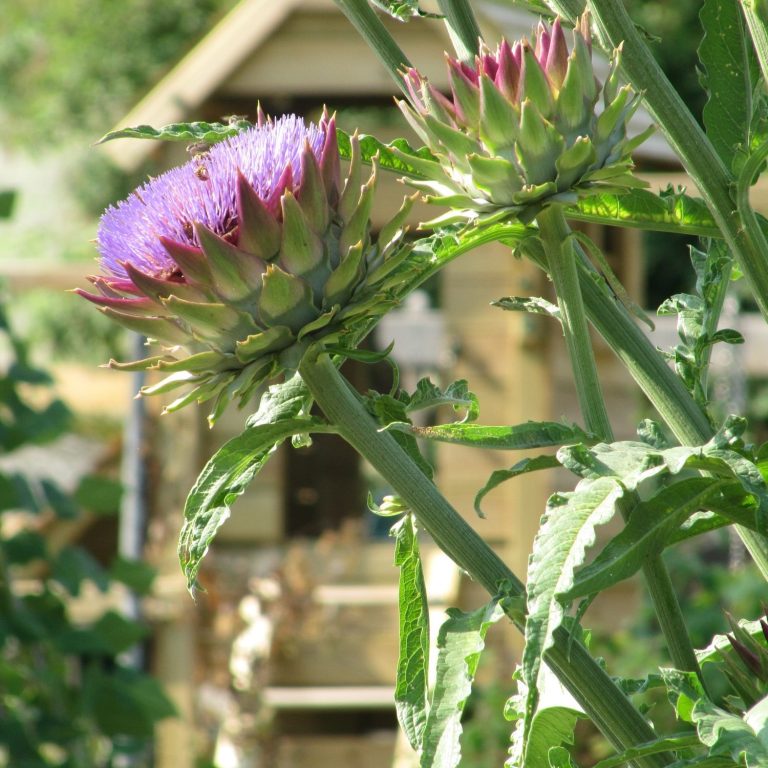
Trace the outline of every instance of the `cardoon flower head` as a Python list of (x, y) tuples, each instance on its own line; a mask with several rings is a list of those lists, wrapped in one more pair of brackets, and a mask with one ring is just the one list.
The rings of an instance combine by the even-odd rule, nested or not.
[(123, 325), (144, 335), (161, 347), (159, 354), (127, 364), (110, 363), (117, 368), (158, 370), (170, 374), (162, 382), (141, 391), (148, 395), (186, 386), (186, 391), (167, 410), (214, 398), (213, 420), (233, 398), (244, 404), (263, 381), (296, 368), (307, 345), (320, 339), (337, 343), (355, 319), (384, 310), (389, 305), (382, 285), (387, 274), (408, 252), (403, 246), (404, 222), (413, 200), (408, 199), (374, 242), (370, 234), (370, 215), (377, 168), (361, 187), (361, 157), (356, 137), (352, 139), (353, 157), (347, 178), (342, 183), (334, 120), (325, 115), (318, 126), (291, 115), (273, 121), (260, 116), (259, 124), (143, 185), (124, 201), (104, 212), (97, 237), (103, 275), (90, 277), (99, 294), (78, 291)]
[[(559, 18), (549, 28), (540, 22), (533, 44), (525, 39), (511, 46), (504, 39), (493, 53), (484, 47), (472, 66), (447, 57), (451, 94), (446, 98), (412, 67), (403, 74), (411, 102), (398, 104), (409, 122), (433, 152), (438, 162), (407, 158), (428, 180), (413, 183), (431, 193), (430, 201), (464, 209), (466, 218), (486, 218), (506, 211), (528, 221), (549, 201), (574, 202), (579, 195), (618, 190), (642, 184), (632, 176), (631, 152), (647, 137), (648, 131), (629, 141), (626, 134), (627, 122), (639, 105), (639, 97), (627, 86), (619, 87), (617, 71), (620, 51), (615, 52), (607, 80), (602, 87), (592, 71), (589, 19), (585, 12), (573, 32), (573, 45), (570, 53)], [(603, 108), (598, 115), (595, 110), (602, 94)]]
[(748, 631), (748, 627), (741, 623), (737, 623), (730, 614), (726, 614), (732, 630), (727, 636), (733, 653), (726, 653), (724, 648), (719, 654), (725, 663), (724, 671), (734, 691), (739, 697), (746, 710), (768, 695), (768, 616), (758, 619), (756, 631)]

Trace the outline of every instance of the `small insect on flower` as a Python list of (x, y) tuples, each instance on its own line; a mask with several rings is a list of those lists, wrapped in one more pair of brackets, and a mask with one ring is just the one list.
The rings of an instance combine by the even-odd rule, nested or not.
[(185, 389), (166, 410), (175, 410), (191, 402), (214, 399), (212, 422), (233, 399), (244, 405), (263, 381), (295, 370), (309, 345), (320, 340), (338, 343), (355, 321), (385, 311), (392, 301), (384, 289), (385, 277), (409, 252), (404, 242), (405, 222), (414, 198), (408, 198), (375, 240), (371, 237), (370, 214), (376, 182), (376, 164), (367, 182), (361, 185), (361, 156), (356, 136), (352, 141), (353, 156), (347, 178), (342, 180), (334, 119), (325, 115), (317, 126), (290, 115), (274, 120), (260, 117), (259, 124), (210, 147), (206, 153), (144, 184), (125, 200), (103, 213), (97, 238), (102, 274), (89, 278), (99, 293), (79, 292), (117, 322), (144, 335), (160, 349), (157, 355), (129, 363), (110, 362), (112, 367), (130, 370), (156, 370), (170, 374), (159, 383), (142, 390), (143, 395)]
[[(451, 205), (462, 219), (485, 219), (508, 214), (529, 222), (547, 202), (573, 202), (580, 196), (603, 192), (615, 192), (646, 185), (632, 176), (631, 152), (650, 134), (651, 128), (631, 140), (627, 138), (627, 122), (640, 104), (640, 97), (617, 80), (621, 50), (615, 50), (606, 82), (601, 87), (593, 72), (589, 16), (585, 12), (573, 31), (573, 43), (570, 53), (560, 18), (550, 28), (540, 23), (533, 43), (525, 39), (511, 45), (503, 39), (494, 53), (484, 47), (472, 66), (448, 57), (447, 62), (451, 94), (446, 97), (413, 68), (403, 73), (410, 103), (398, 103), (406, 118), (435, 156), (435, 161), (404, 156), (426, 179), (412, 184), (427, 191), (430, 202)], [(602, 93), (603, 110), (595, 111)]]

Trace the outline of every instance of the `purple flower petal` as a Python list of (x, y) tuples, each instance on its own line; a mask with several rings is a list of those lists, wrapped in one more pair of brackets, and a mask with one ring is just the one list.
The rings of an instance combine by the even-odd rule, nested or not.
[[(301, 183), (301, 152), (307, 142), (319, 161), (325, 141), (325, 127), (306, 123), (297, 116), (289, 115), (265, 123), (212, 146), (208, 153), (148, 181), (125, 200), (107, 209), (100, 222), (97, 238), (103, 272), (119, 277), (128, 277), (123, 264), (128, 262), (141, 271), (154, 276), (167, 276), (179, 270), (160, 241), (160, 237), (195, 246), (199, 245), (192, 224), (199, 223), (220, 235), (228, 234), (237, 225), (237, 173), (239, 169), (262, 200), (273, 205), (288, 184), (294, 187)], [(293, 173), (285, 173), (289, 166)]]

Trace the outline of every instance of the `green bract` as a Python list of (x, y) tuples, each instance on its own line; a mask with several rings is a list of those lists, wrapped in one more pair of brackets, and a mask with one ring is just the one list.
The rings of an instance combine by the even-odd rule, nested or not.
[(263, 381), (296, 369), (306, 348), (315, 341), (341, 343), (355, 321), (385, 311), (391, 304), (385, 277), (409, 252), (404, 245), (405, 221), (413, 201), (410, 197), (375, 240), (371, 235), (370, 215), (376, 183), (376, 165), (366, 183), (361, 184), (361, 157), (356, 137), (352, 139), (353, 156), (346, 179), (342, 181), (334, 120), (325, 118), (318, 127), (291, 116), (275, 121), (262, 119), (259, 125), (213, 147), (185, 165), (151, 181), (103, 216), (98, 238), (102, 266), (109, 275), (90, 278), (100, 294), (81, 293), (111, 317), (160, 346), (160, 353), (142, 360), (109, 365), (127, 370), (155, 370), (170, 374), (160, 382), (141, 390), (144, 395), (186, 389), (166, 410), (215, 398), (211, 421), (234, 399), (243, 405)]
[[(572, 202), (580, 195), (618, 191), (645, 185), (632, 176), (631, 152), (650, 134), (651, 128), (631, 140), (627, 138), (627, 123), (641, 101), (629, 86), (618, 86), (619, 49), (614, 53), (606, 83), (601, 87), (592, 70), (589, 19), (585, 12), (573, 32), (573, 49), (569, 53), (559, 18), (549, 29), (540, 22), (534, 45), (525, 40), (511, 46), (503, 39), (494, 54), (484, 48), (471, 66), (448, 57), (451, 97), (444, 96), (413, 68), (404, 73), (411, 104), (398, 103), (406, 118), (435, 155), (437, 162), (407, 158), (428, 180), (411, 183), (428, 192), (430, 201), (460, 209), (439, 220), (460, 216), (476, 220), (510, 213), (527, 222), (549, 201)], [(595, 110), (602, 96), (603, 108), (599, 115)]]

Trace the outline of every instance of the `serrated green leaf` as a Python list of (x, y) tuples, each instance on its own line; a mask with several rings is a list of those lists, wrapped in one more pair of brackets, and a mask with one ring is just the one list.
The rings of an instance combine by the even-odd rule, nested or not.
[(504, 470), (497, 470), (492, 473), (484, 486), (476, 495), (474, 501), (474, 508), (480, 517), (484, 517), (481, 507), (481, 502), (488, 493), (504, 482), (520, 475), (535, 471), (557, 467), (561, 464), (555, 455), (542, 455), (534, 458), (525, 458), (508, 469)]
[[(563, 747), (552, 745), (573, 744), (574, 738), (574, 730), (576, 723), (582, 714), (575, 710), (563, 707), (547, 707), (537, 711), (534, 715), (525, 756), (525, 768), (544, 768), (552, 764), (553, 750), (562, 750), (568, 756), (567, 750)], [(558, 762), (557, 765), (573, 765), (568, 762)]]
[[(733, 517), (727, 518), (723, 516), (709, 512), (703, 512), (695, 514), (670, 536), (667, 546), (672, 546), (683, 541), (729, 526), (735, 521)], [(743, 524), (742, 520), (737, 524)]]
[(652, 447), (661, 450), (670, 447), (670, 443), (661, 425), (653, 420), (645, 419), (637, 426), (637, 433), (642, 442), (646, 443)]
[(558, 306), (540, 297), (523, 297), (511, 296), (503, 297), (490, 303), (495, 306), (507, 311), (523, 312), (544, 315), (560, 321), (560, 311)]
[(490, 625), (500, 619), (505, 614), (498, 600), (494, 599), (485, 606), (471, 613), (464, 613), (456, 609), (448, 609), (448, 617), (439, 630), (437, 645), (438, 652), (434, 692), (424, 734), (420, 768), (455, 768), (460, 760), (460, 736), (462, 731), (461, 720), (464, 707), (469, 696), (480, 656), (484, 648), (485, 635)]
[(667, 691), (667, 695), (678, 716), (682, 721), (692, 723), (692, 716), (694, 705), (706, 695), (696, 672), (688, 672), (667, 668), (661, 668), (660, 673)]
[(373, 5), (399, 21), (406, 22), (414, 17), (441, 18), (438, 14), (429, 13), (420, 9), (418, 0), (369, 0)]
[[(680, 449), (671, 449), (666, 452), (655, 449), (645, 443), (633, 441), (622, 441), (609, 444), (599, 443), (590, 447), (580, 444), (565, 446), (558, 451), (558, 458), (564, 467), (580, 477), (592, 479), (600, 477), (618, 477), (627, 489), (634, 490), (639, 483), (668, 469), (663, 457), (668, 453), (677, 458)], [(697, 452), (697, 449), (683, 449), (685, 459)]]
[(763, 747), (768, 749), (768, 695), (750, 708), (744, 715), (744, 720), (754, 731)]
[(549, 768), (578, 768), (569, 751), (563, 747), (553, 747), (548, 750), (546, 766)]
[(709, 342), (712, 343), (721, 342), (736, 345), (745, 343), (745, 339), (741, 333), (733, 329), (720, 329), (710, 337)]
[(758, 506), (754, 528), (759, 531), (768, 531), (768, 486), (762, 476), (756, 464), (735, 451), (716, 448), (705, 445), (703, 460), (707, 463), (714, 463), (711, 471), (717, 471), (716, 467), (720, 468), (720, 474), (724, 468), (741, 484), (745, 491), (753, 495), (758, 502)]
[[(692, 720), (695, 724), (701, 741), (710, 748), (710, 753), (728, 753), (734, 761), (749, 768), (764, 768), (768, 763), (768, 747), (747, 721), (716, 706), (704, 696), (696, 701), (692, 711)], [(764, 721), (768, 711), (755, 718), (756, 722)], [(755, 706), (765, 708), (765, 700)]]
[(395, 422), (388, 425), (388, 430), (410, 433), (420, 438), (480, 448), (499, 450), (522, 450), (556, 446), (571, 442), (582, 442), (590, 440), (590, 435), (576, 425), (568, 425), (556, 422), (530, 422), (512, 426), (491, 426), (462, 423), (457, 423), (427, 427), (418, 427), (402, 422)]
[[(438, 163), (428, 148), (424, 147), (417, 149), (412, 148), (405, 139), (397, 139), (389, 144), (384, 144), (373, 136), (364, 134), (359, 136), (361, 160), (366, 163), (371, 163), (374, 157), (378, 155), (377, 163), (382, 169), (407, 176), (416, 179), (424, 179), (425, 177), (415, 166), (408, 163), (404, 156), (412, 156), (416, 159), (426, 160)], [(337, 140), (340, 156), (345, 159), (350, 160), (352, 155), (350, 135), (337, 128)], [(397, 154), (393, 149), (399, 150)]]
[(594, 544), (596, 528), (610, 521), (616, 512), (617, 504), (624, 494), (623, 486), (614, 477), (599, 477), (593, 480), (582, 480), (573, 492), (553, 495), (548, 501), (530, 556), (527, 581), (528, 599), (528, 616), (525, 628), (525, 648), (523, 654), (523, 673), (528, 692), (525, 715), (526, 729), (523, 738), (526, 746), (530, 736), (530, 728), (538, 699), (538, 677), (544, 653), (553, 644), (553, 633), (563, 623), (564, 607), (556, 600), (556, 595), (567, 592), (571, 587), (575, 569), (583, 563), (586, 550)]
[(206, 465), (189, 494), (185, 507), (185, 521), (180, 534), (178, 550), (180, 561), (190, 589), (194, 587), (196, 576), (202, 561), (219, 528), (229, 516), (231, 504), (242, 494), (250, 482), (281, 443), (292, 435), (332, 431), (327, 425), (316, 419), (301, 415), (307, 406), (307, 392), (299, 377), (295, 376), (287, 382), (272, 386), (262, 400), (258, 411), (248, 419), (245, 431), (222, 446)]
[(695, 512), (734, 503), (733, 494), (726, 494), (727, 490), (736, 490), (739, 495), (745, 495), (739, 484), (708, 477), (696, 477), (686, 479), (664, 488), (651, 498), (639, 503), (630, 513), (629, 521), (622, 531), (609, 541), (593, 562), (578, 571), (570, 588), (557, 598), (568, 601), (599, 592), (629, 577), (642, 568), (648, 557), (658, 555), (665, 547), (671, 532)]
[(699, 55), (703, 70), (702, 81), (710, 96), (703, 110), (703, 119), (708, 137), (729, 169), (733, 168), (737, 147), (749, 147), (749, 129), (753, 114), (752, 97), (759, 73), (757, 63), (739, 6), (730, 0), (705, 0), (700, 13), (700, 18), (705, 33), (699, 48)]
[(212, 144), (240, 133), (253, 126), (245, 119), (239, 119), (230, 123), (206, 122), (201, 121), (173, 123), (157, 128), (147, 125), (128, 127), (107, 133), (96, 144), (100, 144), (117, 139), (124, 138), (147, 139), (169, 141), (203, 142), (207, 144)]
[(700, 742), (697, 735), (688, 732), (669, 736), (631, 748), (621, 753), (602, 760), (596, 764), (593, 768), (617, 768), (626, 764), (637, 758), (699, 746)]
[[(386, 429), (391, 423), (407, 419), (406, 403), (388, 395), (380, 395), (374, 392), (369, 399), (369, 408), (380, 425)], [(394, 432), (393, 437), (400, 446), (419, 467), (424, 474), (431, 479), (434, 473), (432, 465), (425, 459), (420, 450), (417, 442), (413, 435), (408, 434), (407, 430)]]
[[(586, 716), (572, 697), (550, 669), (545, 665), (541, 668), (538, 680), (538, 707), (529, 723), (525, 719), (530, 692), (518, 668), (514, 676), (517, 680), (518, 692), (507, 701), (504, 712), (506, 719), (518, 721), (512, 736), (508, 760), (505, 764), (506, 768), (547, 768), (551, 760), (552, 750), (566, 744), (574, 744), (574, 730), (577, 720)], [(525, 733), (529, 738), (525, 744)]]
[(475, 394), (469, 391), (468, 382), (464, 379), (452, 382), (444, 392), (427, 378), (423, 378), (417, 382), (416, 390), (411, 396), (406, 408), (406, 413), (412, 413), (422, 410), (434, 408), (444, 405), (449, 405), (456, 411), (465, 410), (465, 415), (461, 422), (471, 422), (476, 420), (479, 414), (479, 403)]
[(399, 654), (396, 678), (395, 701), (398, 720), (415, 752), (421, 749), (422, 737), (427, 719), (428, 675), (429, 655), (429, 614), (416, 528), (412, 515), (406, 515), (390, 532), (396, 538), (395, 555), (395, 565), (400, 568), (399, 589)]
[(684, 190), (674, 190), (670, 188), (660, 194), (644, 190), (632, 190), (620, 195), (610, 194), (591, 195), (580, 199), (576, 204), (566, 207), (565, 211), (568, 218), (575, 220), (601, 224), (708, 237), (722, 237), (703, 200), (685, 195)]
[[(694, 469), (712, 473), (720, 478), (731, 478), (737, 480), (747, 494), (751, 494), (756, 501), (755, 516), (753, 522), (747, 518), (748, 527), (764, 531), (768, 517), (768, 486), (762, 476), (757, 465), (739, 452), (720, 447), (729, 444), (717, 436), (704, 446), (680, 446), (659, 450), (648, 444), (634, 441), (621, 441), (610, 444), (600, 443), (590, 447), (580, 444), (565, 446), (558, 451), (558, 457), (562, 465), (579, 476), (584, 478), (615, 477), (629, 490), (634, 490), (642, 481), (666, 473), (674, 475), (685, 469)], [(719, 514), (731, 514), (727, 507), (722, 507)], [(738, 519), (743, 520), (742, 511), (735, 510)]]

